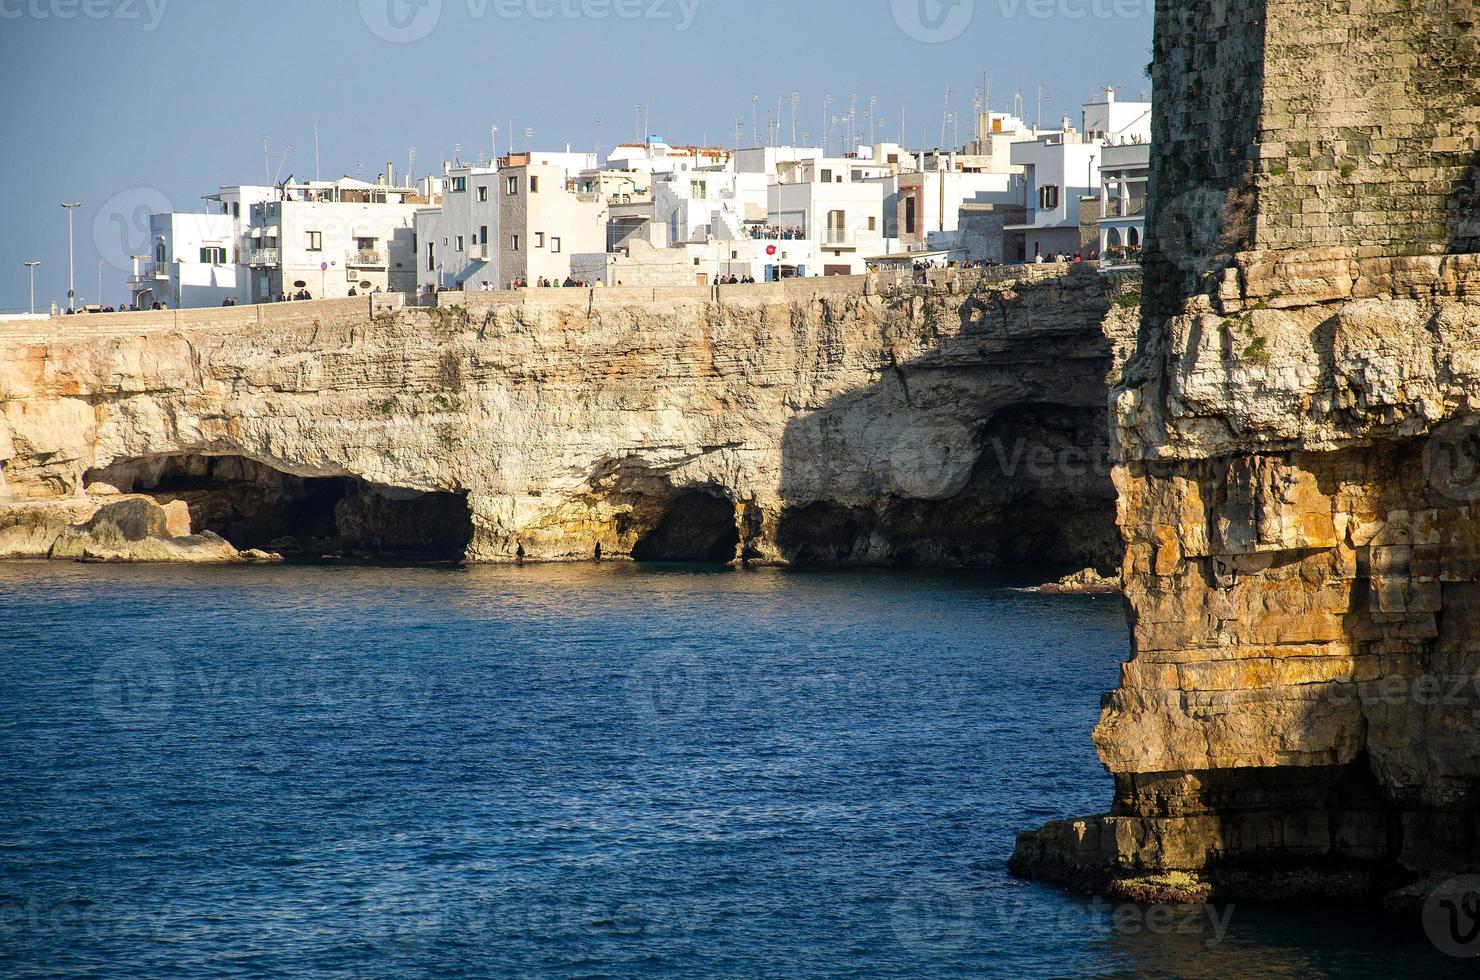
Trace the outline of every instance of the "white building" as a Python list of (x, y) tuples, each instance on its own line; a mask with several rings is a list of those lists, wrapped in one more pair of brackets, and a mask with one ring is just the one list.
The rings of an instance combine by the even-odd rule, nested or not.
[(606, 251), (607, 243), (607, 220), (609, 205), (600, 191), (584, 192), (578, 190), (580, 173), (594, 169), (593, 154), (513, 154), (501, 160), (496, 182), (499, 205), (498, 288), (507, 288), (520, 279), (533, 286), (542, 278), (561, 281), (572, 275), (571, 255)]
[(1136, 263), (1146, 242), (1145, 211), (1150, 162), (1150, 143), (1131, 143), (1104, 147), (1101, 163), (1099, 238), (1099, 254), (1105, 264)]
[(143, 309), (159, 302), (176, 309), (219, 306), (229, 300), (246, 301), (246, 277), (239, 263), (240, 239), (237, 222), (230, 214), (173, 212), (150, 215), (151, 253), (141, 268), (136, 258), (135, 274), (130, 281), (133, 304)]
[(442, 192), (440, 206), (417, 210), (414, 221), (416, 250), (416, 288), (420, 294), (440, 288), (473, 289), (495, 288), (499, 282), (498, 254), (500, 209), (498, 171), (492, 168), (448, 165), (440, 182)]
[(376, 291), (412, 292), (417, 282), (415, 213), (429, 203), (429, 188), (396, 187), (385, 181), (374, 184), (348, 177), (335, 181), (282, 185), (275, 199), (251, 205), (248, 235), (251, 301), (266, 302), (304, 290), (314, 298), (333, 298)]

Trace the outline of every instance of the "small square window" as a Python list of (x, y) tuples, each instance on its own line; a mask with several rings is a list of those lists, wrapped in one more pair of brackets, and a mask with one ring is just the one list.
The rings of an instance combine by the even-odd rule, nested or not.
[(322, 251), (323, 247), (322, 240), (322, 233), (317, 231), (310, 231), (305, 234), (307, 239), (306, 246), (306, 251)]
[(453, 192), (466, 192), (466, 176), (453, 177), (452, 188)]
[(487, 185), (482, 185), (477, 188), (477, 200), (480, 202), (487, 202), (489, 198), (488, 189)]
[(460, 235), (456, 239), (456, 251), (460, 252), (464, 250), (464, 237)]
[(545, 236), (543, 232), (538, 232), (534, 234), (534, 248), (543, 248), (545, 243)]
[(519, 180), (517, 176), (509, 176), (506, 180), (506, 194), (512, 196), (519, 194)]
[(551, 237), (551, 251), (554, 253), (561, 253), (561, 237)]
[(529, 189), (531, 194), (539, 192), (539, 180), (538, 176), (529, 176)]
[(516, 234), (512, 236), (511, 242), (512, 248), (511, 250), (516, 252), (520, 250), (520, 236)]

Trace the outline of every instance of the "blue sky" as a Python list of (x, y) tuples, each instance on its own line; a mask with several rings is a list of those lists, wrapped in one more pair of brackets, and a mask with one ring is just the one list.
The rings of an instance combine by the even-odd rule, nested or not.
[[(143, 215), (166, 206), (194, 211), (219, 184), (262, 183), (267, 173), (313, 177), (315, 122), (323, 177), (360, 173), (372, 180), (392, 160), (400, 174), (414, 146), (419, 174), (434, 170), (460, 143), (464, 160), (492, 151), (490, 125), (505, 152), (511, 124), (522, 149), (527, 128), (540, 148), (593, 149), (599, 134), (606, 148), (638, 136), (637, 104), (647, 106), (648, 130), (674, 141), (733, 145), (736, 116), (750, 144), (753, 94), (761, 131), (783, 95), (782, 136), (791, 137), (791, 93), (799, 94), (798, 129), (816, 136), (828, 116), (845, 114), (855, 94), (861, 111), (876, 96), (880, 139), (898, 139), (902, 112), (911, 145), (938, 143), (949, 84), (965, 140), (974, 96), (989, 73), (993, 109), (1009, 108), (1020, 78), (1030, 122), (1040, 84), (1048, 94), (1044, 123), (1072, 115), (1095, 88), (1114, 84), (1130, 99), (1146, 89), (1152, 22), (1151, 0), (238, 0), (0, 0), (0, 64), (6, 96), (0, 109), (6, 144), (0, 168), (12, 193), (0, 223), (0, 310), (28, 305), (25, 259), (37, 259), (37, 305), (66, 298), (67, 226), (61, 200), (75, 201), (77, 291), (89, 302), (96, 295), (101, 262), (105, 302), (123, 302), (129, 252), (144, 248)], [(271, 160), (264, 166), (263, 135), (271, 135)]]

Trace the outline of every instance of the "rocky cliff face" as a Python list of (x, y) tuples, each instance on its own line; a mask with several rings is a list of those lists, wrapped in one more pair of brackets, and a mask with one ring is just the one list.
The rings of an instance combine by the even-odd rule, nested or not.
[(366, 300), (105, 317), (0, 325), (0, 555), (40, 557), (108, 500), (138, 497), (187, 508), (195, 530), (215, 533), (236, 546), (296, 554), (349, 553), (485, 561), (617, 558), (950, 564), (1114, 564), (1118, 552), (1103, 414), (1107, 380), (1134, 332), (1134, 287), (1090, 273), (1043, 266), (1007, 278), (955, 273), (928, 286), (867, 284), (861, 279), (710, 289), (559, 291), (467, 295), (454, 307), (370, 312)]
[[(1480, 270), (1475, 209), (1477, 24), (1461, 5), (1412, 3), (1331, 9), (1325, 4), (1241, 1), (1223, 9), (1189, 1), (1158, 11), (1157, 146), (1169, 148), (1152, 169), (1153, 246), (1139, 344), (1112, 399), (1133, 656), (1105, 707), (1094, 740), (1117, 785), (1110, 814), (1054, 824), (1019, 839), (1015, 871), (1143, 899), (1426, 893), (1436, 879), (1480, 866)], [(1225, 18), (1239, 30), (1203, 31), (1211, 17)], [(1320, 32), (1299, 17), (1319, 12)]]

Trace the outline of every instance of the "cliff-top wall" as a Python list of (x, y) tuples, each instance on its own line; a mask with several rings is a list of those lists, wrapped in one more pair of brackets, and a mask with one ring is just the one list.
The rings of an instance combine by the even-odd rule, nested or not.
[(1115, 299), (1130, 288), (1086, 270), (1036, 266), (1009, 274), (937, 273), (931, 285), (850, 279), (722, 288), (547, 290), (444, 296), (442, 308), (372, 310), (367, 299), (0, 323), (0, 555), (127, 557), (133, 539), (166, 518), (135, 515), (122, 530), (104, 504), (140, 498), (174, 506), (176, 533), (210, 531), (237, 546), (287, 554), (364, 553), (501, 561), (644, 557), (766, 562), (1110, 565), (1118, 551), (1103, 412), (1108, 376), (1128, 345), (1135, 311)]

